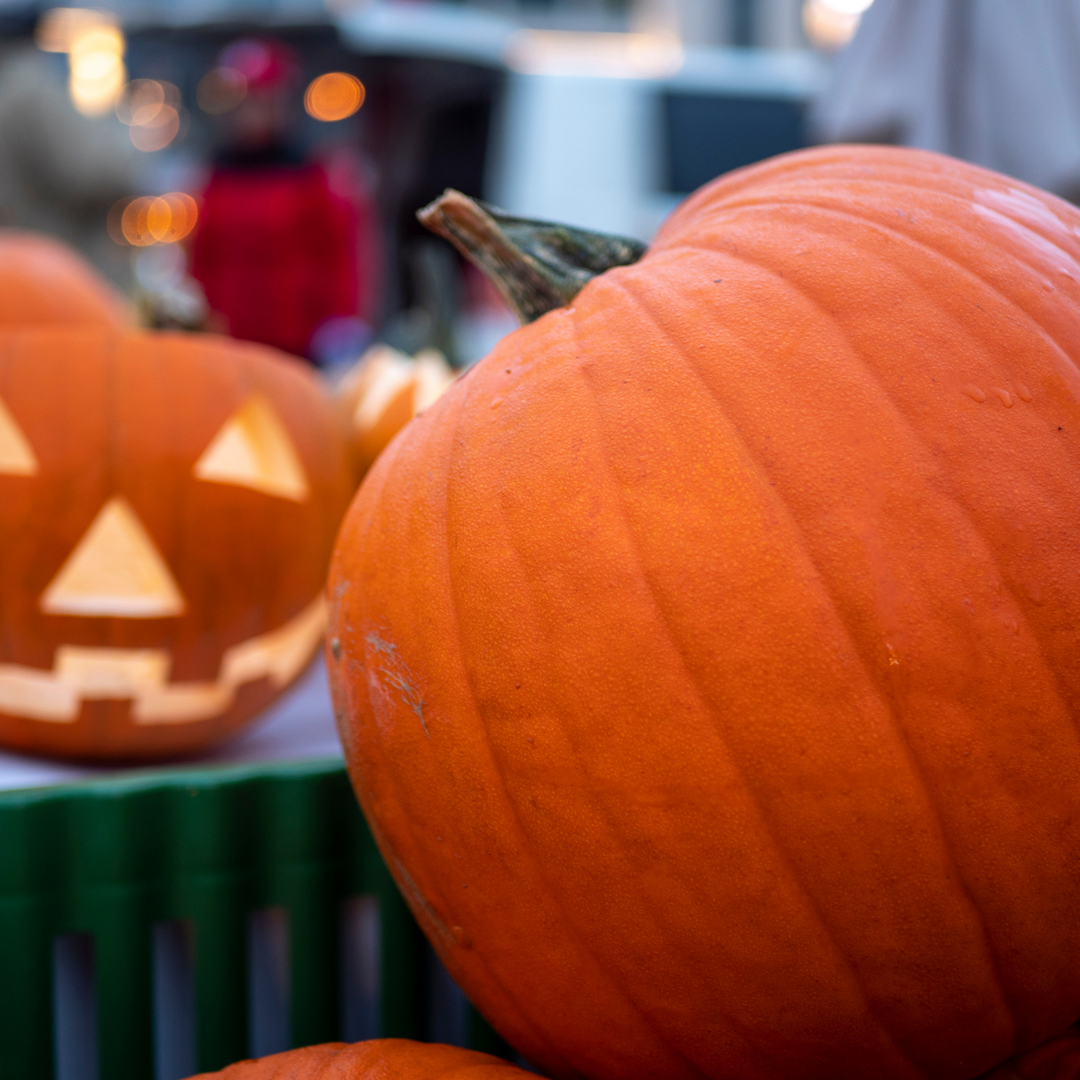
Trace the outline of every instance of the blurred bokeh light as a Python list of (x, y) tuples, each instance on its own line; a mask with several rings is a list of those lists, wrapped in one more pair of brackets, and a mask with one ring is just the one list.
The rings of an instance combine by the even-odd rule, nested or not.
[(39, 21), (36, 38), (38, 44), (44, 51), (67, 52), (69, 59), (69, 88), (73, 105), (84, 116), (101, 116), (115, 107), (126, 83), (126, 72), (124, 64), (125, 40), (114, 16), (107, 12), (76, 8), (57, 8), (46, 12)]
[(87, 8), (53, 8), (43, 13), (36, 26), (35, 33), (36, 44), (44, 51), (66, 53), (70, 52), (73, 42), (86, 33), (103, 25), (116, 26), (116, 20), (109, 13)]
[(802, 12), (804, 29), (811, 43), (820, 48), (831, 50), (841, 48), (849, 43), (857, 29), (863, 14), (871, 5), (874, 0), (805, 0)]
[(317, 77), (307, 87), (304, 98), (304, 106), (307, 113), (314, 118), (321, 121), (338, 121), (353, 115), (363, 105), (366, 90), (360, 80), (349, 74), (341, 72), (330, 72)]
[(181, 192), (174, 192), (159, 196), (146, 196), (122, 201), (115, 206), (109, 216), (109, 232), (117, 243), (140, 247), (161, 243), (168, 244), (181, 240), (194, 228), (198, 215), (197, 204), (191, 196)]
[(156, 151), (168, 146), (175, 138), (180, 130), (182, 116), (180, 91), (173, 83), (150, 79), (138, 79), (128, 83), (116, 105), (116, 114), (122, 122), (129, 126), (131, 141), (136, 148), (145, 151)]

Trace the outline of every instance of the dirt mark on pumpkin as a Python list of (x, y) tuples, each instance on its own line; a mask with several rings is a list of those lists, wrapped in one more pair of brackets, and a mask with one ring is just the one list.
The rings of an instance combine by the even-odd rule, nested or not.
[[(464, 945), (468, 938), (462, 930), (460, 935), (465, 940), (461, 940), (438, 914), (416, 884), (401, 861), (394, 856), (393, 863), (396, 879), (407, 902), (421, 924), (426, 921), (440, 941), (443, 947), (439, 952), (444, 957), (451, 955), (454, 945)], [(458, 926), (453, 930), (461, 930)]]
[(425, 703), (419, 690), (416, 685), (416, 678), (398, 652), (396, 645), (384, 639), (377, 633), (373, 631), (365, 635), (365, 640), (374, 654), (369, 662), (369, 666), (382, 676), (382, 681), (397, 691), (401, 701), (415, 713), (429, 739), (431, 735), (426, 723), (423, 711)]

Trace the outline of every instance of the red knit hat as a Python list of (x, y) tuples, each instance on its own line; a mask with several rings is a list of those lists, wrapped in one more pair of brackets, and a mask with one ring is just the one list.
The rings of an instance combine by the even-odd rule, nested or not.
[(241, 38), (232, 42), (222, 50), (218, 60), (218, 67), (234, 70), (244, 77), (248, 88), (269, 89), (285, 88), (296, 83), (300, 73), (296, 53), (287, 45), (277, 40), (257, 38)]

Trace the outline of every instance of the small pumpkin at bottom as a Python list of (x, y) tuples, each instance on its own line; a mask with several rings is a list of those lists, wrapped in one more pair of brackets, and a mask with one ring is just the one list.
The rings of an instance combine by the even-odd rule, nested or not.
[(202, 1074), (190, 1080), (368, 1080), (517, 1080), (525, 1080), (528, 1074), (510, 1063), (487, 1054), (442, 1044), (428, 1044), (402, 1039), (378, 1039), (352, 1044), (328, 1043), (288, 1051), (257, 1059), (238, 1062), (219, 1072)]

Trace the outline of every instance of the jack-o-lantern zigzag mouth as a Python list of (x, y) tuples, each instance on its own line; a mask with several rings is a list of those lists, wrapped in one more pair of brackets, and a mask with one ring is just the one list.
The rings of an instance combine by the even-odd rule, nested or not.
[(165, 649), (132, 649), (59, 646), (51, 672), (19, 665), (0, 664), (0, 713), (51, 723), (72, 723), (78, 718), (83, 700), (131, 700), (133, 721), (139, 725), (181, 724), (211, 719), (227, 711), (241, 685), (266, 677), (274, 687), (283, 687), (301, 671), (324, 634), (327, 617), (326, 601), (321, 593), (306, 609), (277, 629), (226, 649), (216, 681), (168, 684), (170, 657)]

